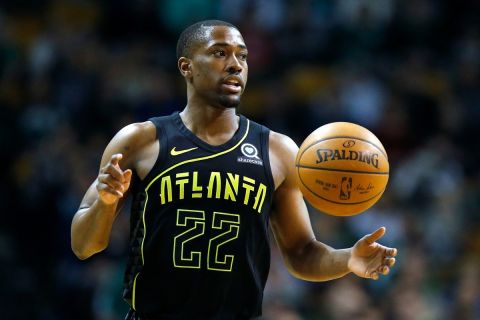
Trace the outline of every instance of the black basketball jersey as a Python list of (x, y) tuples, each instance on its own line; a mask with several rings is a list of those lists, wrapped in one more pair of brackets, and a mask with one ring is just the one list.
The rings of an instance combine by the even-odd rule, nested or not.
[(245, 319), (260, 315), (264, 288), (270, 267), (269, 224), (269, 215), (274, 189), (268, 153), (269, 129), (240, 115), (239, 128), (231, 139), (218, 147), (207, 144), (187, 129), (177, 112), (169, 116), (149, 119), (155, 124), (160, 145), (160, 153), (154, 167), (144, 180), (135, 179), (131, 185), (134, 196), (131, 220), (131, 253), (126, 273), (124, 297), (139, 314), (152, 319)]

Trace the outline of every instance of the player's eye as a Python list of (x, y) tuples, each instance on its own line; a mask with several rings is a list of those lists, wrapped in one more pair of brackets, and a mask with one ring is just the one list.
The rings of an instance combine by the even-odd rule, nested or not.
[(248, 57), (248, 54), (246, 53), (242, 53), (239, 55), (239, 59), (243, 61), (246, 61)]
[(225, 57), (226, 55), (225, 51), (223, 50), (215, 50), (213, 53), (215, 57)]

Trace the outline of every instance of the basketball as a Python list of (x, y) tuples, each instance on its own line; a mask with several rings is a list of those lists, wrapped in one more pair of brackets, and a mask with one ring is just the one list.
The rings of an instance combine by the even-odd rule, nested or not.
[(297, 181), (304, 198), (315, 208), (324, 213), (335, 216), (352, 216), (363, 212), (375, 204), (381, 197), (385, 190), (389, 176), (389, 164), (387, 154), (381, 142), (372, 132), (357, 124), (345, 122), (333, 122), (320, 127), (310, 134), (301, 145), (296, 158)]

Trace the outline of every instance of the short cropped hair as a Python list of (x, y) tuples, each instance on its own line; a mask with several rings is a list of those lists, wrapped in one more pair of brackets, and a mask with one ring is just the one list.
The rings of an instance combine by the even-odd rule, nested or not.
[(176, 52), (177, 60), (181, 57), (191, 58), (191, 49), (198, 41), (202, 39), (203, 33), (201, 29), (204, 27), (221, 26), (225, 26), (233, 28), (238, 29), (237, 27), (227, 22), (219, 20), (205, 20), (196, 23), (188, 27), (181, 33), (179, 38), (177, 42)]

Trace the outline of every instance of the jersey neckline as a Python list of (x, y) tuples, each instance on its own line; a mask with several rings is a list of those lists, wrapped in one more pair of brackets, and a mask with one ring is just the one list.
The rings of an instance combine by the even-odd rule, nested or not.
[(224, 150), (230, 148), (236, 144), (244, 135), (247, 127), (247, 119), (242, 115), (238, 113), (239, 119), (239, 126), (238, 128), (230, 140), (220, 145), (211, 145), (207, 143), (199, 138), (185, 126), (179, 114), (181, 112), (177, 111), (173, 115), (173, 121), (181, 133), (185, 136), (195, 144), (201, 148), (212, 152), (216, 152)]

